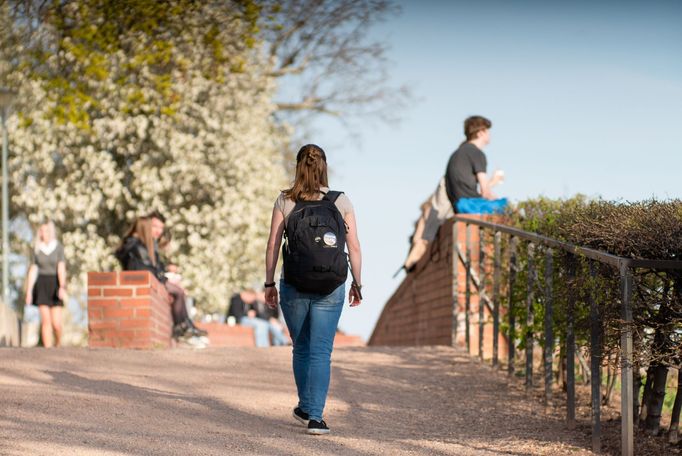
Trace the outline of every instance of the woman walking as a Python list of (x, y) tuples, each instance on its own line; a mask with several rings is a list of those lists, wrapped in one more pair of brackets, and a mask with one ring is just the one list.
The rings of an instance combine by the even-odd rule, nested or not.
[[(266, 254), (266, 272), (265, 289), (267, 304), (274, 309), (279, 302), (293, 342), (293, 369), (298, 395), (298, 405), (293, 411), (294, 418), (307, 426), (307, 434), (329, 434), (329, 429), (322, 417), (329, 385), (331, 357), (334, 338), (344, 302), (347, 271), (347, 257), (343, 247), (347, 244), (353, 280), (349, 294), (350, 306), (358, 306), (361, 301), (361, 253), (353, 207), (347, 196), (342, 193), (329, 191), (328, 184), (326, 155), (320, 147), (310, 144), (302, 147), (297, 154), (296, 173), (292, 187), (282, 192), (275, 202)], [(283, 234), (286, 240), (283, 248), (283, 276), (280, 282), (280, 297), (275, 286), (274, 275)]]
[(56, 240), (55, 227), (50, 220), (40, 226), (37, 231), (32, 265), (29, 267), (26, 291), (26, 305), (38, 305), (41, 319), (41, 334), (43, 345), (47, 348), (60, 345), (62, 334), (62, 314), (63, 302), (66, 296), (66, 264), (63, 246)]

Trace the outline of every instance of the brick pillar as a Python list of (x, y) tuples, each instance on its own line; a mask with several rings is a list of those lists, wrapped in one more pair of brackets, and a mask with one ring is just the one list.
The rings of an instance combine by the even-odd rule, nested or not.
[(167, 348), (171, 346), (172, 317), (166, 288), (148, 271), (126, 271), (122, 272), (88, 272), (88, 311), (89, 347), (137, 348), (142, 349)]
[[(414, 272), (407, 274), (397, 289), (386, 304), (371, 336), (368, 345), (454, 345), (464, 346), (465, 319), (465, 281), (466, 269), (458, 260), (456, 270), (453, 270), (453, 221), (449, 220), (440, 227), (437, 237), (428, 247), (427, 251), (417, 264)], [(470, 304), (470, 337), (472, 354), (478, 354), (479, 314), (479, 301), (477, 291), (472, 284)], [(488, 358), (492, 357), (492, 314), (486, 305), (484, 311), (484, 357)], [(479, 267), (479, 238), (478, 227), (471, 225), (471, 258), (473, 271), (478, 275)], [(458, 319), (457, 340), (452, 342), (452, 331), (453, 281), (457, 273), (458, 294), (457, 299), (458, 304), (457, 315)], [(486, 289), (488, 296), (492, 296), (492, 271), (491, 260), (493, 252), (493, 244), (487, 244), (485, 248), (487, 260), (487, 274)], [(464, 223), (458, 223), (455, 239), (461, 252), (465, 250), (465, 232)], [(466, 217), (476, 220), (486, 220), (496, 223), (504, 223), (504, 219), (498, 216), (467, 215)], [(500, 358), (507, 350), (506, 336), (500, 332), (499, 347)], [(506, 309), (500, 308), (500, 318), (504, 317)], [(502, 282), (502, 294), (505, 290), (505, 282)]]
[(452, 345), (452, 339), (452, 254), (452, 221), (447, 221), (441, 226), (436, 238), (429, 246), (427, 251), (417, 264), (414, 272), (407, 274), (398, 288), (386, 304), (367, 345), (373, 346), (380, 345)]

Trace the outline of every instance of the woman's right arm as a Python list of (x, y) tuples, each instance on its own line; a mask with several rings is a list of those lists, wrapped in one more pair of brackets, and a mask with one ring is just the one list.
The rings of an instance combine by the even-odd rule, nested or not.
[[(276, 207), (273, 210), (269, 237), (266, 250), (266, 272), (265, 283), (273, 283), (275, 271), (279, 255), (279, 248), (281, 244), (284, 227), (284, 217), (281, 210)], [(278, 296), (276, 286), (265, 288), (266, 304), (272, 308), (276, 307), (278, 303)]]
[(29, 268), (27, 278), (26, 287), (26, 291), (25, 295), (26, 299), (25, 301), (26, 305), (31, 305), (33, 300), (33, 288), (35, 284), (37, 277), (38, 270), (38, 266), (34, 263)]

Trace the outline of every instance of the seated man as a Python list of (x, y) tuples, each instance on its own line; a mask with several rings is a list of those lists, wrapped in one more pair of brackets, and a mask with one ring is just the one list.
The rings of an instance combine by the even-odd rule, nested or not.
[(256, 307), (257, 317), (268, 322), (268, 327), (271, 338), (272, 345), (276, 346), (291, 345), (290, 339), (286, 337), (284, 332), (285, 330), (284, 326), (280, 320), (279, 306), (272, 308), (266, 305), (265, 294), (264, 290), (260, 290), (257, 295)]
[(449, 199), (457, 213), (492, 214), (503, 213), (507, 205), (507, 198), (498, 199), (492, 192), (492, 188), (504, 179), (504, 173), (498, 169), (489, 180), (486, 173), (487, 159), (482, 150), (490, 141), (490, 135), (489, 130), (493, 124), (489, 120), (481, 116), (473, 116), (466, 119), (464, 123), (464, 131), (466, 139), (451, 156), (446, 169), (445, 180), (445, 188)]
[(270, 341), (269, 334), (270, 330), (268, 321), (258, 318), (256, 309), (257, 295), (254, 289), (246, 289), (239, 293), (234, 294), (231, 299), (226, 318), (228, 324), (233, 320), (239, 325), (253, 328), (254, 332), (255, 345), (258, 347), (266, 347), (270, 346)]
[[(433, 241), (441, 224), (455, 213), (483, 214), (502, 213), (507, 205), (507, 198), (497, 199), (490, 190), (504, 179), (504, 172), (497, 170), (489, 180), (486, 174), (487, 161), (482, 149), (490, 140), (489, 130), (493, 124), (487, 119), (480, 116), (472, 116), (465, 120), (464, 129), (466, 140), (451, 156), (446, 169), (446, 174), (440, 181), (434, 193), (421, 206), (421, 214), (416, 224), (414, 233), (411, 239), (411, 249), (402, 268), (410, 272), (426, 251), (429, 242)], [(477, 186), (481, 188), (479, 193)]]

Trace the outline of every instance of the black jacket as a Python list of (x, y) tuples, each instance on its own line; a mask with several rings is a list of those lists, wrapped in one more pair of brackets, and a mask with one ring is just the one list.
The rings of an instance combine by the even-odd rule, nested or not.
[(146, 270), (151, 272), (162, 284), (168, 280), (165, 276), (165, 266), (160, 260), (158, 253), (155, 251), (156, 261), (156, 266), (152, 263), (147, 247), (137, 238), (132, 236), (125, 239), (124, 244), (114, 253), (121, 264), (122, 268), (127, 271), (136, 270)]

